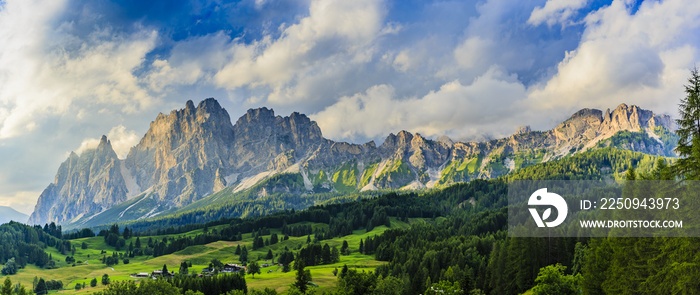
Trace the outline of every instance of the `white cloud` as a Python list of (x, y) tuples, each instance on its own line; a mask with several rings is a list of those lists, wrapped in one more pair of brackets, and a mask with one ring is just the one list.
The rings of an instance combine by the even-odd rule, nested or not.
[[(115, 152), (120, 159), (125, 159), (131, 147), (135, 146), (139, 142), (140, 138), (134, 130), (127, 130), (125, 126), (119, 125), (110, 130), (108, 134), (106, 135), (112, 146)], [(85, 138), (79, 147), (76, 151), (77, 154), (82, 154), (84, 151), (94, 149), (99, 145), (100, 139), (98, 138)]]
[(493, 41), (483, 39), (478, 36), (474, 36), (467, 39), (454, 50), (454, 55), (458, 65), (464, 68), (470, 68), (487, 66), (492, 60), (489, 58), (491, 49), (494, 45)]
[(6, 139), (34, 131), (44, 119), (54, 116), (61, 116), (68, 112), (75, 111), (79, 113), (82, 108), (97, 104), (109, 105), (126, 112), (133, 112), (151, 106), (157, 101), (143, 89), (133, 71), (142, 64), (146, 54), (154, 48), (157, 35), (154, 31), (144, 30), (131, 34), (118, 33), (108, 27), (98, 28), (86, 36), (72, 35), (73, 23), (58, 23), (57, 17), (68, 4), (64, 1), (10, 1), (6, 2), (0, 13), (0, 39), (4, 40), (0, 48), (0, 113), (0, 139)]
[(528, 23), (536, 26), (546, 22), (550, 27), (558, 23), (565, 26), (570, 24), (570, 19), (576, 12), (587, 4), (588, 0), (548, 0), (544, 6), (534, 8), (528, 20)]
[(22, 213), (29, 215), (33, 212), (34, 207), (38, 198), (42, 191), (19, 191), (13, 193), (9, 195), (0, 195), (0, 206), (8, 206)]
[(373, 41), (382, 33), (385, 10), (381, 1), (369, 0), (360, 1), (312, 1), (309, 10), (309, 16), (288, 27), (284, 27), (280, 38), (274, 40), (269, 36), (249, 44), (234, 43), (229, 50), (230, 61), (213, 77), (217, 86), (232, 90), (243, 86), (258, 87), (268, 87), (272, 90), (268, 98), (271, 103), (288, 104), (301, 101), (308, 98), (302, 88), (294, 88), (291, 84), (313, 78), (319, 74), (326, 74), (328, 63), (333, 63), (334, 68), (350, 67), (354, 63), (366, 63), (368, 58), (366, 54)]
[(587, 28), (579, 47), (575, 50), (568, 53), (566, 57), (557, 67), (557, 73), (549, 80), (531, 89), (529, 102), (534, 108), (567, 111), (584, 107), (595, 107), (599, 108), (614, 107), (620, 103), (631, 103), (660, 112), (675, 113), (679, 99), (683, 96), (683, 88), (688, 72), (698, 60), (697, 48), (700, 43), (700, 2), (691, 2), (673, 0), (660, 3), (644, 2), (636, 13), (632, 15), (624, 1), (615, 1), (610, 6), (593, 13), (586, 18)]
[(420, 133), (426, 136), (432, 136), (444, 134), (457, 137), (479, 137), (485, 135), (504, 135), (513, 131), (508, 123), (513, 123), (526, 114), (514, 115), (519, 100), (523, 100), (526, 94), (525, 87), (511, 76), (506, 75), (497, 68), (492, 68), (467, 86), (456, 80), (442, 85), (439, 90), (430, 92), (422, 97), (405, 98), (397, 97), (394, 88), (388, 85), (378, 85), (368, 88), (367, 92), (340, 98), (337, 103), (310, 117), (318, 122), (326, 137), (353, 140), (360, 138), (377, 138), (403, 130)]

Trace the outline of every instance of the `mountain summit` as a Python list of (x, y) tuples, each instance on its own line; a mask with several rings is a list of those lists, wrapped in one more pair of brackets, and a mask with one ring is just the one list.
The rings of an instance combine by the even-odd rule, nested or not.
[(276, 193), (303, 194), (332, 191), (345, 193), (364, 190), (429, 188), (477, 178), (497, 177), (526, 166), (544, 162), (598, 147), (611, 146), (657, 155), (674, 156), (671, 138), (676, 127), (669, 116), (622, 104), (613, 110), (582, 109), (553, 129), (546, 131), (533, 131), (528, 127), (522, 127), (510, 137), (484, 142), (454, 142), (446, 136), (433, 140), (405, 131), (388, 135), (380, 147), (371, 142), (360, 144), (337, 142), (324, 138), (318, 125), (306, 116), (296, 112), (287, 117), (278, 116), (269, 108), (250, 109), (233, 124), (226, 110), (213, 98), (202, 100), (196, 107), (192, 101), (187, 101), (185, 108), (158, 115), (138, 144), (132, 148), (124, 160), (118, 159), (108, 139), (103, 136), (97, 148), (85, 151), (80, 155), (72, 153), (59, 168), (54, 181), (43, 191), (29, 220), (30, 225), (54, 222), (75, 227), (96, 223), (145, 218), (173, 211), (197, 202), (210, 201), (208, 197), (226, 189), (231, 193), (246, 192), (250, 196), (263, 196)]

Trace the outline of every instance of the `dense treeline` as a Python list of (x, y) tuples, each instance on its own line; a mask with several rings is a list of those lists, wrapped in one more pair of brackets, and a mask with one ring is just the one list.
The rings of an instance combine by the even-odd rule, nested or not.
[(295, 261), (300, 261), (306, 266), (312, 266), (319, 265), (336, 263), (340, 261), (340, 251), (335, 247), (330, 247), (327, 243), (322, 246), (318, 243), (314, 243), (306, 246), (302, 248), (299, 252)]
[[(282, 211), (288, 211), (305, 209), (315, 204), (355, 202), (362, 199), (373, 198), (384, 193), (379, 191), (360, 192), (351, 194), (331, 193), (320, 193), (309, 195), (299, 195), (283, 193), (277, 193), (262, 197), (252, 190), (240, 193), (233, 194), (228, 188), (213, 196), (221, 199), (232, 198), (231, 202), (198, 208), (193, 208), (188, 211), (171, 215), (141, 220), (124, 222), (123, 224), (144, 235), (178, 234), (202, 228), (206, 224), (211, 226), (227, 224), (232, 220), (249, 217), (263, 216)], [(98, 230), (109, 229), (109, 225), (95, 227)]]
[(236, 274), (227, 275), (221, 274), (213, 277), (177, 276), (167, 279), (162, 278), (157, 280), (146, 280), (138, 284), (131, 282), (127, 282), (113, 283), (109, 284), (106, 290), (94, 293), (98, 295), (150, 295), (154, 294), (169, 295), (178, 295), (182, 294), (191, 295), (212, 295), (227, 294), (230, 292), (240, 291), (246, 294), (248, 290), (245, 279), (242, 275)]
[[(595, 246), (590, 246), (587, 238), (506, 238), (507, 210), (505, 205), (506, 185), (503, 180), (489, 180), (457, 185), (430, 195), (433, 200), (428, 206), (443, 206), (448, 209), (439, 216), (447, 216), (445, 220), (422, 224), (418, 223), (407, 229), (392, 229), (363, 245), (365, 253), (372, 254), (372, 246), (377, 259), (390, 262), (377, 268), (376, 273), (350, 272), (349, 278), (345, 275), (339, 278), (339, 294), (384, 294), (378, 291), (385, 284), (401, 285), (399, 294), (436, 294), (448, 290), (492, 294), (518, 294), (533, 288), (539, 282), (547, 281), (543, 276), (553, 276), (552, 272), (572, 282), (589, 281), (579, 279), (594, 259), (588, 259)], [(667, 167), (664, 161), (652, 162), (658, 158), (637, 153), (604, 148), (561, 160), (523, 169), (508, 178), (515, 179), (598, 179), (614, 173), (621, 174), (630, 167), (637, 166), (646, 170), (655, 169), (644, 176), (647, 180), (655, 175), (669, 175), (660, 169)], [(600, 275), (611, 257), (595, 258), (602, 267), (589, 271), (599, 276), (592, 276), (591, 282), (602, 281)], [(459, 209), (465, 200), (473, 200), (473, 208)], [(620, 293), (621, 288), (605, 290), (609, 293)], [(609, 286), (615, 286), (617, 278), (607, 281)], [(540, 282), (538, 290), (545, 290)], [(601, 294), (592, 291), (587, 294)], [(474, 210), (478, 208), (489, 210)]]
[(244, 276), (240, 274), (218, 274), (220, 275), (210, 277), (206, 276), (202, 277), (192, 276), (177, 276), (167, 279), (167, 282), (182, 290), (183, 294), (188, 291), (200, 292), (206, 295), (213, 295), (224, 294), (234, 290), (240, 290), (247, 291), (247, 285)]
[[(224, 219), (218, 222), (228, 221), (227, 226), (211, 230), (193, 237), (165, 237), (158, 241), (153, 241), (153, 246), (149, 245), (143, 253), (147, 255), (159, 256), (173, 253), (184, 249), (189, 246), (206, 244), (220, 240), (235, 241), (242, 239), (242, 233), (252, 233), (262, 229), (281, 228), (288, 224), (309, 223), (324, 223), (329, 225), (328, 230), (313, 230), (315, 240), (319, 240), (351, 234), (353, 230), (364, 228), (368, 230), (380, 225), (390, 225), (389, 217), (408, 218), (431, 218), (443, 215), (451, 211), (455, 204), (463, 203), (466, 199), (458, 197), (467, 195), (478, 200), (480, 205), (486, 208), (505, 205), (505, 197), (494, 201), (482, 194), (472, 193), (484, 189), (492, 189), (504, 193), (506, 187), (505, 183), (478, 180), (468, 184), (462, 184), (426, 195), (421, 195), (413, 193), (403, 195), (392, 193), (373, 199), (364, 199), (358, 202), (314, 206), (306, 210), (300, 211), (291, 210), (260, 217)], [(101, 231), (100, 235), (105, 236), (107, 244), (114, 243), (121, 245), (121, 238), (116, 234), (119, 230), (117, 225), (112, 225), (110, 229)], [(148, 234), (164, 234), (170, 230), (149, 232)], [(255, 238), (257, 248), (266, 244)], [(207, 223), (202, 226), (208, 229), (212, 223)], [(183, 228), (173, 229), (172, 232), (179, 232)], [(134, 235), (142, 236), (146, 234), (134, 232)]]
[(58, 239), (56, 236), (61, 236), (59, 227), (54, 224), (48, 225), (43, 228), (39, 226), (29, 226), (15, 222), (11, 222), (6, 224), (0, 225), (0, 264), (6, 264), (9, 260), (13, 259), (13, 265), (15, 271), (7, 274), (15, 274), (17, 269), (23, 268), (28, 264), (34, 264), (40, 267), (44, 267), (48, 265), (50, 260), (44, 249), (48, 246), (60, 248), (59, 251), (66, 251), (64, 242)]
[(94, 231), (93, 230), (88, 228), (84, 228), (84, 229), (69, 233), (67, 233), (63, 234), (63, 239), (69, 240), (83, 238), (94, 237), (95, 235)]
[(630, 167), (634, 167), (640, 171), (647, 171), (651, 170), (659, 157), (631, 151), (627, 150), (620, 150), (609, 147), (592, 151), (579, 154), (555, 161), (546, 162), (538, 165), (525, 167), (507, 176), (508, 179), (524, 179), (541, 180), (545, 179), (556, 180), (599, 179), (605, 176), (622, 174)]

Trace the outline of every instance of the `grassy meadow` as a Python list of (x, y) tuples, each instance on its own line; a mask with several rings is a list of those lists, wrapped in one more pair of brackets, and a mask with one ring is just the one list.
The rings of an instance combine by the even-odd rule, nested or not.
[[(30, 291), (35, 277), (51, 280), (58, 280), (63, 282), (65, 289), (49, 293), (88, 294), (106, 288), (101, 283), (101, 277), (105, 274), (109, 275), (111, 282), (120, 281), (139, 281), (129, 274), (144, 272), (149, 273), (166, 265), (170, 271), (178, 272), (181, 261), (192, 262), (189, 274), (200, 273), (215, 258), (224, 263), (241, 263), (235, 252), (237, 246), (247, 246), (249, 261), (257, 261), (261, 264), (273, 262), (262, 258), (272, 249), (276, 259), (286, 246), (294, 252), (307, 244), (307, 236), (291, 237), (287, 240), (283, 240), (279, 229), (272, 229), (270, 234), (277, 233), (280, 237), (280, 243), (253, 250), (253, 239), (251, 233), (243, 234), (242, 241), (218, 241), (203, 245), (191, 246), (175, 253), (158, 257), (140, 256), (129, 258), (129, 264), (123, 264), (122, 258), (117, 266), (108, 267), (99, 260), (104, 256), (111, 256), (115, 249), (105, 243), (102, 236), (70, 240), (76, 249), (74, 257), (76, 261), (75, 266), (65, 262), (66, 257), (51, 247), (46, 248), (58, 268), (52, 269), (42, 269), (30, 264), (11, 277), (13, 284), (20, 283)], [(335, 246), (340, 249), (344, 241), (348, 242), (351, 255), (341, 255), (339, 263), (306, 267), (311, 271), (313, 282), (317, 284), (320, 292), (331, 290), (335, 288), (337, 280), (333, 273), (334, 268), (339, 270), (346, 264), (351, 268), (372, 270), (383, 263), (375, 260), (373, 256), (360, 254), (358, 250), (361, 239), (381, 234), (389, 228), (385, 226), (379, 226), (368, 232), (363, 229), (354, 231), (352, 235), (320, 241), (323, 244), (328, 243), (331, 247)], [(295, 271), (284, 273), (281, 267), (275, 266), (260, 269), (262, 274), (246, 275), (248, 288), (262, 289), (266, 287), (274, 288), (279, 292), (285, 292), (295, 278)], [(410, 223), (425, 221), (421, 219), (412, 219), (407, 223), (392, 219), (391, 228), (408, 228)], [(169, 237), (192, 236), (203, 233), (201, 229), (181, 234), (172, 235)], [(140, 238), (142, 245), (146, 245), (149, 237), (155, 241), (167, 236), (146, 236)], [(90, 280), (97, 278), (98, 287), (90, 287)], [(86, 289), (75, 290), (75, 285), (85, 283)], [(126, 240), (126, 245), (136, 241), (136, 236)], [(327, 224), (312, 224), (313, 227), (327, 227)], [(87, 243), (87, 249), (80, 249), (83, 242)], [(265, 235), (263, 239), (269, 239), (271, 235)], [(210, 231), (219, 227), (210, 227)]]

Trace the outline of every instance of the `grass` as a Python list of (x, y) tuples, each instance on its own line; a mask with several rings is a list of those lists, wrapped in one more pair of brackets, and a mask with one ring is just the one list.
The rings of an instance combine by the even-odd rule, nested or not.
[(441, 177), (437, 183), (439, 186), (443, 186), (455, 183), (455, 182), (466, 181), (476, 177), (480, 171), (481, 164), (484, 156), (478, 155), (476, 157), (466, 158), (460, 160), (456, 160), (449, 163), (441, 173)]
[(359, 187), (361, 188), (369, 184), (370, 181), (372, 176), (375, 172), (378, 167), (379, 163), (376, 163), (369, 165), (364, 171), (361, 178)]
[[(251, 233), (243, 234), (243, 241), (218, 241), (203, 245), (192, 246), (171, 254), (158, 257), (144, 256), (129, 258), (130, 264), (120, 263), (111, 267), (106, 266), (98, 260), (105, 255), (111, 255), (116, 250), (105, 243), (103, 237), (95, 237), (72, 240), (71, 243), (77, 247), (74, 258), (82, 263), (75, 266), (70, 265), (65, 262), (66, 255), (57, 252), (55, 248), (47, 247), (45, 252), (50, 253), (58, 268), (54, 269), (42, 269), (30, 264), (11, 277), (13, 284), (20, 283), (30, 290), (35, 276), (47, 280), (60, 280), (65, 284), (61, 293), (76, 294), (88, 294), (104, 289), (101, 283), (101, 277), (108, 273), (112, 282), (123, 281), (139, 281), (129, 275), (134, 273), (145, 272), (149, 273), (166, 265), (169, 270), (177, 272), (181, 262), (186, 261), (193, 263), (189, 273), (200, 273), (214, 258), (226, 263), (241, 263), (235, 252), (237, 245), (246, 246), (249, 251), (249, 261), (257, 260), (261, 263), (270, 262), (262, 259), (270, 249), (277, 255), (286, 247), (293, 250), (303, 247), (306, 243), (307, 237), (291, 237), (276, 244), (253, 250), (252, 246), (253, 238)], [(352, 235), (321, 241), (322, 244), (328, 243), (331, 247), (341, 247), (344, 241), (348, 242), (351, 255), (341, 255), (339, 263), (308, 267), (312, 274), (313, 282), (319, 285), (318, 292), (332, 291), (336, 286), (337, 279), (332, 273), (335, 268), (341, 269), (345, 264), (352, 268), (359, 268), (373, 270), (384, 262), (374, 260), (374, 256), (357, 253), (361, 239), (381, 234), (389, 228), (385, 226), (379, 226), (368, 232), (363, 229), (355, 230)], [(246, 275), (248, 287), (259, 289), (271, 287), (280, 292), (286, 291), (295, 278), (295, 271), (284, 273), (280, 267), (275, 266), (261, 269), (262, 274)], [(392, 218), (391, 223), (392, 228), (408, 228), (413, 222), (426, 222), (421, 219), (412, 219), (407, 223)], [(172, 235), (167, 237), (190, 236), (201, 234), (203, 230), (196, 230), (184, 234)], [(142, 245), (146, 245), (149, 238), (157, 240), (167, 236), (149, 236), (140, 238)], [(76, 292), (75, 285), (84, 283), (87, 287)], [(317, 227), (327, 227), (327, 224), (315, 223), (304, 223)], [(90, 282), (95, 277), (98, 282), (98, 287), (90, 287)], [(84, 241), (89, 248), (82, 250), (80, 246)], [(272, 229), (271, 233), (282, 234), (278, 229)], [(135, 242), (136, 238), (131, 237), (126, 243)], [(219, 228), (212, 226), (210, 230)], [(264, 239), (270, 239), (268, 234)], [(102, 254), (102, 249), (108, 253)]]
[(357, 168), (357, 164), (353, 161), (343, 164), (342, 166), (332, 177), (333, 184), (335, 189), (340, 192), (346, 193), (355, 191), (357, 187), (357, 180), (359, 172)]

